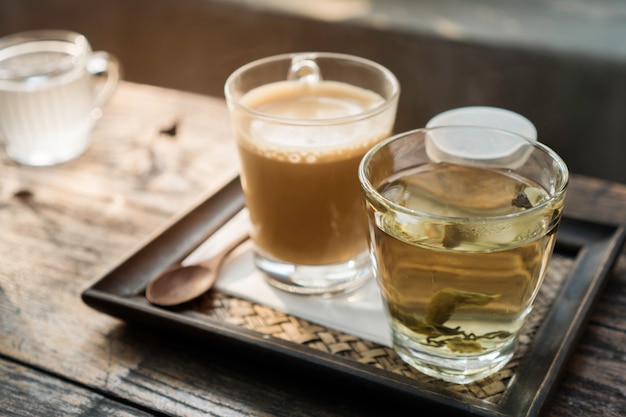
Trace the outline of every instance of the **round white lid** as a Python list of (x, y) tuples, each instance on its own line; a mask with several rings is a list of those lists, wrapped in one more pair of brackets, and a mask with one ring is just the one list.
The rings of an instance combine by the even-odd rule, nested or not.
[[(535, 126), (525, 117), (509, 110), (493, 107), (477, 106), (452, 109), (439, 114), (428, 121), (426, 128), (432, 128), (450, 126), (466, 126), (468, 129), (442, 130), (433, 129), (430, 133), (426, 144), (429, 157), (436, 162), (470, 163), (491, 166), (516, 168), (523, 164), (531, 150), (529, 142), (537, 141), (537, 132)], [(507, 135), (501, 132), (476, 129), (471, 127), (487, 127), (517, 134)], [(522, 136), (528, 140), (521, 139), (516, 135)]]

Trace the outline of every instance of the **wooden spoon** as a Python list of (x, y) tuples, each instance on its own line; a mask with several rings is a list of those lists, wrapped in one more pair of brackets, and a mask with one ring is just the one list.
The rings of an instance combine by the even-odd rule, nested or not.
[(189, 301), (207, 292), (214, 284), (224, 260), (231, 251), (249, 238), (248, 230), (245, 228), (232, 235), (223, 247), (216, 253), (205, 260), (196, 264), (175, 267), (165, 272), (151, 281), (146, 288), (146, 297), (150, 303), (161, 306), (175, 306)]

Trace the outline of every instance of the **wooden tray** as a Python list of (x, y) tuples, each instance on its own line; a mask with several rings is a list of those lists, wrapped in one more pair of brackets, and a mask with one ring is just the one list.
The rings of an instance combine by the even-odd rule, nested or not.
[(179, 262), (238, 212), (245, 205), (239, 180), (235, 178), (216, 194), (170, 224), (82, 293), (82, 300), (93, 308), (124, 320), (164, 331), (178, 332), (202, 341), (231, 343), (241, 347), (279, 356), (320, 372), (329, 372), (362, 384), (365, 389), (386, 390), (407, 399), (440, 410), (478, 416), (535, 416), (539, 414), (580, 334), (596, 298), (624, 243), (626, 232), (623, 226), (601, 224), (569, 218), (562, 219), (558, 234), (556, 247), (537, 301), (520, 338), (520, 344), (513, 359), (503, 370), (480, 381), (465, 385), (456, 385), (425, 376), (403, 363), (392, 349), (259, 305), (214, 291), (195, 301), (179, 308), (165, 309), (153, 306), (145, 300), (144, 290), (147, 283), (173, 264)]

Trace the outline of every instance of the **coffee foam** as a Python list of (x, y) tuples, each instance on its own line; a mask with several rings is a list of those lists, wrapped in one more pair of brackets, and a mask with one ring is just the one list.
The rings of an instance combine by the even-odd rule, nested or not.
[(300, 146), (280, 146), (273, 142), (269, 143), (257, 139), (253, 140), (246, 138), (240, 141), (240, 143), (258, 154), (270, 159), (294, 163), (314, 163), (346, 159), (363, 153), (372, 146), (389, 135), (389, 131), (381, 132), (375, 137), (371, 130), (367, 131), (368, 139), (365, 141), (353, 138), (343, 139), (345, 143), (329, 143), (325, 140), (323, 145), (313, 145), (307, 148)]
[(332, 81), (321, 81), (313, 83), (307, 83), (296, 81), (280, 81), (258, 87), (250, 91), (242, 98), (241, 103), (245, 106), (267, 116), (296, 121), (326, 120), (339, 119), (360, 114), (376, 108), (384, 103), (384, 99), (378, 94), (372, 91), (342, 82)]
[(251, 91), (242, 100), (242, 104), (269, 117), (265, 118), (254, 118), (240, 131), (240, 138), (246, 142), (246, 146), (269, 158), (297, 163), (314, 163), (323, 160), (334, 160), (347, 158), (361, 152), (389, 134), (388, 127), (392, 124), (385, 112), (362, 120), (342, 120), (371, 110), (381, 105), (385, 100), (375, 92), (347, 84), (333, 81), (323, 81), (311, 84), (291, 81), (283, 81), (262, 86)]

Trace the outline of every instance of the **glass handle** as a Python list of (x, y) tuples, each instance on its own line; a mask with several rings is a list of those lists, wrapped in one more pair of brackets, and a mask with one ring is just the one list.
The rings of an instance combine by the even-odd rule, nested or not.
[(292, 59), (288, 74), (287, 79), (291, 81), (298, 81), (308, 83), (316, 83), (321, 81), (322, 77), (320, 69), (314, 59), (308, 58), (305, 56), (294, 56)]
[(101, 51), (96, 51), (88, 59), (86, 68), (91, 75), (97, 77), (105, 77), (104, 82), (98, 86), (94, 104), (95, 108), (100, 108), (106, 104), (116, 87), (121, 77), (121, 66), (117, 58), (113, 55), (107, 52)]

